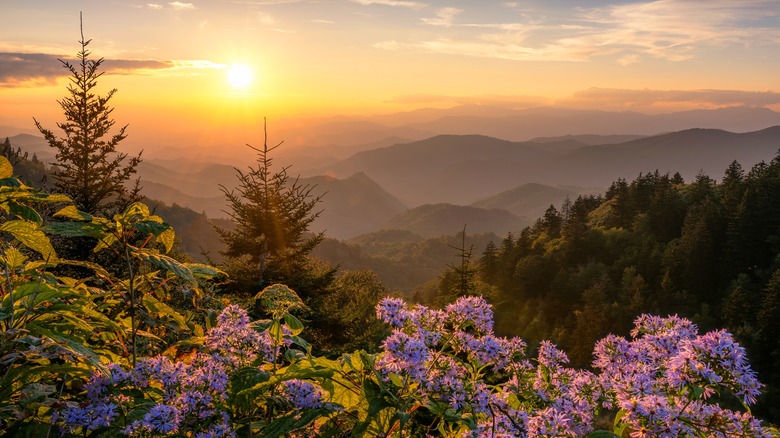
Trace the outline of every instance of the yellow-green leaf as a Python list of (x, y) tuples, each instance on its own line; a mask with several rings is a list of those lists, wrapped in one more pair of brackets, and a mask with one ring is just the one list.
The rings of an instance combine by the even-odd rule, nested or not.
[(0, 156), (0, 178), (8, 178), (13, 176), (13, 167), (7, 158)]
[(42, 257), (51, 261), (57, 260), (57, 256), (48, 237), (40, 230), (38, 226), (30, 222), (22, 220), (14, 220), (3, 223), (0, 230), (10, 233), (14, 238), (27, 247), (41, 254)]
[(79, 211), (75, 206), (71, 205), (63, 208), (58, 211), (53, 215), (56, 217), (64, 217), (76, 220), (91, 221), (93, 217), (89, 214), (84, 212)]
[(161, 233), (157, 237), (158, 242), (162, 243), (165, 249), (165, 253), (169, 253), (173, 246), (175, 238), (175, 233), (173, 229), (169, 228)]
[(5, 256), (3, 259), (4, 263), (7, 264), (10, 269), (14, 269), (19, 267), (26, 261), (27, 257), (14, 247), (10, 247), (5, 250)]

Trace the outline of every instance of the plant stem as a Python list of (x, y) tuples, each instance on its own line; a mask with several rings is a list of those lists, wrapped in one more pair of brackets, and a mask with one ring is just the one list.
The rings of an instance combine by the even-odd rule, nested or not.
[(129, 272), (129, 284), (130, 298), (131, 334), (132, 365), (135, 367), (136, 363), (137, 346), (136, 341), (136, 332), (135, 311), (136, 303), (134, 285), (134, 272), (131, 259), (129, 253), (128, 245), (125, 243), (124, 248), (125, 256)]

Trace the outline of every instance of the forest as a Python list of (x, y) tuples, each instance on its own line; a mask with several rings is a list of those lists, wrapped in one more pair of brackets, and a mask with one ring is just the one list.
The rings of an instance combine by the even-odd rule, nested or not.
[(116, 90), (99, 97), (95, 92), (103, 59), (93, 59), (82, 34), (77, 64), (62, 61), (72, 78), (61, 104), (65, 121), (56, 125), (64, 136), (35, 123), (57, 156), (50, 167), (5, 141), (0, 148), (0, 259), (4, 267), (0, 296), (0, 436), (178, 436), (182, 437), (257, 436), (586, 436), (595, 437), (662, 436), (779, 436), (780, 377), (776, 368), (780, 342), (780, 156), (746, 170), (734, 161), (719, 182), (702, 173), (688, 183), (681, 176), (649, 171), (630, 181), (619, 179), (602, 195), (581, 196), (550, 208), (531, 226), (492, 242), (486, 235), (467, 243), (466, 229), (443, 247), (456, 254), (456, 262), (447, 264), (438, 279), (405, 299), (387, 289), (372, 270), (346, 271), (312, 256), (326, 235), (309, 231), (322, 198), (273, 160), (276, 143), (252, 146), (257, 162), (236, 172), (236, 188), (222, 187), (231, 219), (214, 225), (224, 246), (219, 263), (197, 263), (183, 251), (167, 218), (174, 210), (152, 209), (142, 201), (142, 181), (133, 178), (142, 157), (119, 152), (126, 128), (116, 126), (109, 103)]

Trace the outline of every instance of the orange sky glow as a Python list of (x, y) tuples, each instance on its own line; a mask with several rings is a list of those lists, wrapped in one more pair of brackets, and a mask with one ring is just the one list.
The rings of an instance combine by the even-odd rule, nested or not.
[[(427, 107), (444, 108), (468, 103), (518, 108), (542, 106), (656, 112), (744, 105), (780, 109), (780, 11), (775, 0), (713, 1), (676, 0), (602, 1), (462, 1), (342, 0), (330, 1), (267, 0), (197, 1), (33, 0), (3, 2), (4, 25), (0, 29), (0, 135), (35, 132), (32, 116), (51, 128), (62, 116), (56, 101), (66, 94), (67, 77), (57, 58), (72, 58), (78, 49), (80, 11), (93, 56), (105, 58), (105, 74), (100, 81), (102, 94), (113, 87), (119, 90), (112, 101), (117, 124), (129, 124), (127, 143), (140, 147), (169, 144), (207, 146), (256, 142), (262, 134), (262, 119), (288, 133), (308, 119), (393, 113)], [(252, 70), (253, 80), (245, 89), (232, 86), (226, 77), (231, 65), (244, 64)]]

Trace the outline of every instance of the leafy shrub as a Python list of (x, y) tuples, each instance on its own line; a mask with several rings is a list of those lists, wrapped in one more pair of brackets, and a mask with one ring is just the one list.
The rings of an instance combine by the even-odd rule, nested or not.
[[(271, 286), (258, 295), (272, 311), (270, 320), (250, 322), (245, 311), (235, 305), (225, 308), (205, 337), (200, 349), (179, 363), (162, 356), (142, 360), (128, 373), (114, 366), (93, 376), (88, 386), (86, 403), (70, 406), (59, 414), (59, 420), (69, 432), (103, 434), (111, 430), (134, 436), (161, 435), (194, 436), (262, 436), (505, 436), (771, 436), (778, 431), (766, 427), (748, 413), (727, 409), (714, 402), (714, 394), (734, 394), (747, 407), (754, 402), (761, 386), (747, 363), (743, 349), (724, 331), (699, 335), (692, 322), (675, 316), (664, 318), (645, 315), (637, 319), (631, 341), (611, 335), (598, 343), (594, 352), (596, 373), (568, 368), (566, 354), (547, 341), (541, 344), (536, 359), (526, 357), (524, 341), (494, 336), (492, 308), (480, 297), (462, 297), (442, 311), (410, 305), (397, 298), (385, 298), (377, 307), (377, 316), (394, 328), (376, 355), (353, 351), (335, 361), (309, 355), (309, 345), (297, 336), (304, 327), (288, 311), (301, 303), (294, 292), (281, 285)], [(598, 419), (611, 416), (612, 431), (595, 430)]]

